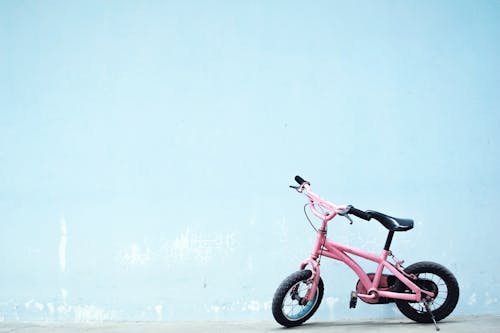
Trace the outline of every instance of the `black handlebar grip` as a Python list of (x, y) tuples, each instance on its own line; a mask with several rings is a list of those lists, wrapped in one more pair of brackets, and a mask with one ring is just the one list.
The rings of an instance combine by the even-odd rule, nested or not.
[(353, 207), (351, 207), (348, 212), (348, 214), (351, 214), (365, 220), (369, 221), (371, 218), (371, 214)]
[(303, 178), (297, 175), (296, 177), (295, 175), (295, 181), (300, 185), (301, 185), (306, 182)]

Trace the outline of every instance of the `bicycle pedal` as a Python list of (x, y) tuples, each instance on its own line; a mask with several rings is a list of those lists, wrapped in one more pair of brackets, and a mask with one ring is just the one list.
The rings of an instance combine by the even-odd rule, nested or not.
[(353, 291), (352, 291), (350, 295), (350, 301), (349, 308), (352, 309), (350, 308), (355, 308), (357, 304), (357, 298), (358, 300), (357, 292)]

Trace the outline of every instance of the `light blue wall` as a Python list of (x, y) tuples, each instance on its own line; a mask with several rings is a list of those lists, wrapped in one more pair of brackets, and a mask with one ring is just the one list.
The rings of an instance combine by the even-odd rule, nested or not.
[[(499, 36), (500, 6), (498, 1), (351, 2), (235, 1), (1, 1), (0, 14), (0, 320), (79, 320), (271, 319), (270, 302), (275, 288), (310, 252), (315, 235), (301, 213), (304, 199), (286, 188), (297, 173), (310, 180), (315, 190), (332, 201), (417, 219), (414, 231), (395, 235), (394, 252), (409, 263), (425, 259), (439, 261), (455, 272), (461, 287), (459, 314), (500, 313), (498, 215), (500, 192)], [(359, 305), (355, 311), (348, 311), (348, 297), (357, 279), (342, 265), (325, 261), (323, 269), (326, 286), (325, 301), (316, 318), (329, 319), (399, 316), (391, 306)], [(340, 220), (330, 226), (332, 239), (378, 252), (384, 243), (385, 231), (379, 224), (357, 221), (352, 227)]]

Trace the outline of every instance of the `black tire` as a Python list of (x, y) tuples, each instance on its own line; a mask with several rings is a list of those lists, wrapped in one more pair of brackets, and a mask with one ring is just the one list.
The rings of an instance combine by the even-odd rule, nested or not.
[[(455, 276), (446, 268), (438, 263), (430, 262), (418, 262), (407, 267), (404, 271), (409, 274), (414, 274), (417, 278), (414, 282), (421, 288), (435, 293), (433, 303), (430, 307), (436, 321), (440, 321), (449, 315), (456, 307), (459, 297), (459, 287)], [(432, 319), (430, 315), (426, 310), (422, 302), (414, 302), (396, 299), (395, 302), (399, 310), (408, 318), (420, 323), (432, 323)], [(399, 280), (394, 284), (394, 291), (401, 292), (411, 293), (410, 289)]]
[(309, 270), (302, 270), (294, 273), (287, 277), (279, 286), (274, 295), (272, 306), (273, 316), (278, 323), (286, 327), (292, 327), (300, 325), (309, 319), (317, 310), (321, 302), (324, 292), (324, 285), (320, 276), (315, 299), (304, 305), (300, 304), (305, 293), (312, 285), (310, 278), (313, 273)]

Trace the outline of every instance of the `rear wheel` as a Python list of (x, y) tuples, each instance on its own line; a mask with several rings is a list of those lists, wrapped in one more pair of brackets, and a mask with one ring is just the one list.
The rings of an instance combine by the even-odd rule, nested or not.
[(280, 324), (287, 327), (297, 326), (303, 323), (311, 317), (317, 310), (321, 302), (324, 291), (324, 287), (322, 279), (320, 278), (314, 299), (308, 302), (304, 297), (312, 285), (310, 278), (313, 273), (309, 270), (302, 270), (294, 273), (287, 277), (280, 285), (276, 291), (273, 299), (272, 308), (273, 315), (276, 321)]
[[(428, 305), (434, 316), (436, 321), (442, 320), (450, 314), (456, 306), (459, 298), (459, 287), (456, 279), (452, 273), (442, 265), (432, 262), (419, 262), (407, 267), (404, 271), (409, 274), (413, 274), (417, 279), (412, 281), (423, 289), (434, 293), (434, 298), (428, 300)], [(396, 299), (395, 301), (398, 308), (406, 317), (417, 322), (424, 323), (432, 323), (431, 315), (427, 313), (424, 301), (420, 302), (414, 302)], [(398, 280), (393, 288), (395, 292), (413, 293), (408, 287)], [(424, 293), (421, 298), (425, 298)]]

